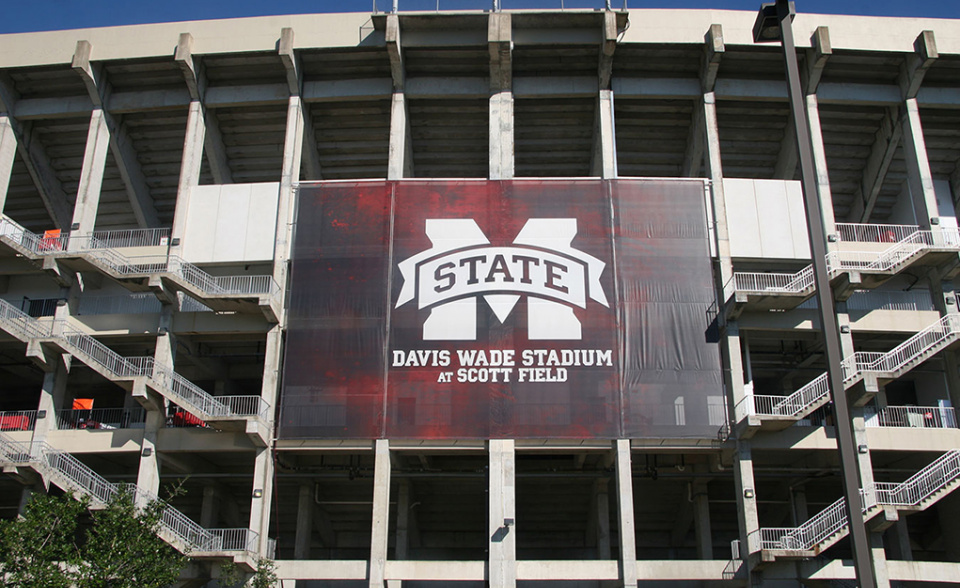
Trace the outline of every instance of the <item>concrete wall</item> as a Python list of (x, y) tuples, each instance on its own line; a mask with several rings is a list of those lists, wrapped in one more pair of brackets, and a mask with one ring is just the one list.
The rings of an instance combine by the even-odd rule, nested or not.
[(274, 252), (275, 230), (279, 190), (279, 183), (261, 183), (257, 184), (212, 185), (193, 187), (190, 198), (187, 224), (183, 244), (184, 258), (193, 263), (261, 262), (272, 261)]
[(753, 258), (809, 259), (810, 255), (800, 182), (794, 181), (738, 179), (724, 179), (727, 219), (730, 230), (731, 253), (734, 258)]

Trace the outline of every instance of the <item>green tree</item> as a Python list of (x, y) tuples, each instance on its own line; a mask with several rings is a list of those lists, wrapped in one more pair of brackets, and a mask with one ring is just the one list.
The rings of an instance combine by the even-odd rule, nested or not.
[(93, 513), (93, 526), (87, 534), (81, 553), (79, 588), (158, 588), (174, 583), (187, 559), (158, 536), (165, 504), (155, 500), (141, 510), (137, 508), (131, 493), (122, 491), (115, 494), (108, 508)]
[(221, 565), (219, 584), (223, 587), (228, 587), (232, 588), (242, 586), (246, 588), (275, 588), (277, 581), (275, 570), (275, 565), (273, 561), (265, 558), (258, 558), (256, 571), (252, 574), (244, 574), (236, 563), (228, 562)]
[(83, 537), (77, 537), (78, 519), (90, 504), (86, 498), (78, 501), (69, 496), (55, 497), (36, 494), (26, 508), (23, 519), (0, 522), (0, 581), (4, 587), (58, 588), (158, 588), (175, 583), (187, 559), (157, 536), (166, 504), (155, 500), (142, 509), (137, 509), (131, 492), (116, 492), (107, 508), (91, 513), (92, 524)]
[(75, 542), (78, 517), (87, 509), (87, 500), (77, 501), (68, 496), (54, 497), (36, 493), (27, 505), (22, 519), (0, 522), (0, 572), (0, 580), (3, 586), (14, 587), (57, 588), (69, 588), (75, 584), (77, 565), (81, 559)]

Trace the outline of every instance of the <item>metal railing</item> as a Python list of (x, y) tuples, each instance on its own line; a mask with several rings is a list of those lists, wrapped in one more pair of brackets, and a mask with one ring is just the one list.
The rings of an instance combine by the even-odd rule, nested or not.
[[(917, 508), (922, 508), (924, 502), (945, 488), (960, 476), (960, 450), (951, 450), (901, 483), (878, 482), (860, 491), (862, 514), (877, 505)], [(830, 537), (844, 530), (848, 522), (845, 506), (845, 499), (841, 498), (800, 526), (793, 528), (760, 528), (761, 549), (797, 551), (810, 551)]]
[(178, 256), (170, 255), (168, 263), (167, 271), (181, 277), (185, 282), (206, 293), (216, 295), (272, 295), (280, 289), (271, 275), (235, 276), (224, 276), (216, 277), (209, 274)]
[[(846, 513), (845, 499), (841, 498), (826, 508), (799, 527), (787, 528), (760, 528), (761, 549), (797, 551), (809, 551), (828, 538), (844, 529), (848, 521)], [(873, 490), (860, 489), (861, 512), (865, 512), (876, 504), (875, 496)]]
[(39, 256), (66, 250), (70, 234), (66, 231), (47, 234), (41, 236), (28, 231), (8, 217), (0, 217), (0, 239), (6, 239), (16, 247), (26, 250), (29, 254)]
[(193, 298), (181, 292), (177, 293), (179, 312), (213, 312), (212, 309)]
[(0, 323), (5, 331), (17, 338), (23, 341), (50, 336), (50, 325), (39, 321), (35, 318), (30, 316), (12, 304), (4, 300), (0, 299)]
[(0, 431), (14, 431), (18, 430), (25, 431), (31, 431), (35, 429), (37, 410), (23, 410), (21, 411), (0, 411)]
[(892, 291), (856, 290), (847, 301), (848, 310), (870, 311), (875, 310), (916, 311), (930, 311), (935, 310), (932, 300), (931, 293), (927, 290)]
[[(845, 384), (868, 372), (895, 373), (924, 358), (947, 342), (952, 341), (960, 331), (960, 315), (949, 314), (888, 352), (856, 352), (843, 360), (841, 365)], [(812, 409), (829, 394), (829, 385), (826, 372), (789, 396), (768, 396), (749, 394), (738, 404), (735, 411), (739, 421), (748, 415), (801, 417)]]
[(62, 429), (117, 429), (132, 428), (136, 425), (142, 425), (145, 421), (146, 411), (140, 407), (128, 408), (68, 409), (57, 411), (57, 428)]
[(255, 416), (269, 421), (269, 404), (262, 397), (249, 395), (243, 396), (232, 395), (230, 396), (215, 396), (214, 398), (220, 403), (226, 406), (227, 414), (243, 416)]
[(66, 320), (59, 320), (54, 323), (54, 332), (61, 341), (65, 343), (70, 353), (91, 367), (98, 366), (117, 379), (129, 379), (134, 377), (147, 375), (140, 367), (135, 365), (96, 339), (74, 328)]
[(145, 229), (109, 230), (101, 231), (95, 231), (79, 238), (89, 240), (90, 248), (114, 248), (135, 247), (166, 246), (169, 239), (170, 229), (166, 228), (147, 228)]
[[(960, 229), (942, 228), (936, 231), (924, 230), (916, 230), (904, 236), (888, 248), (880, 252), (874, 251), (834, 251), (827, 254), (827, 271), (832, 274), (842, 270), (854, 271), (883, 272), (890, 271), (925, 248), (960, 248)], [(813, 286), (813, 267), (809, 265), (795, 274), (777, 273), (756, 273), (734, 272), (735, 287), (738, 291), (763, 293), (767, 292), (800, 293)], [(856, 227), (864, 227), (863, 238), (854, 240), (865, 241), (875, 231), (881, 231), (876, 227), (896, 227), (900, 225), (858, 225), (846, 224), (844, 230), (854, 237), (858, 236)], [(894, 236), (906, 233), (906, 227), (899, 231), (893, 231)], [(878, 242), (887, 242), (878, 237)]]
[(900, 483), (889, 483), (881, 482), (875, 483), (878, 503), (902, 507), (921, 507), (923, 502), (944, 488), (960, 476), (960, 451), (953, 450), (946, 453), (905, 481)]
[(66, 490), (76, 491), (103, 505), (110, 503), (120, 491), (130, 492), (135, 504), (157, 501), (162, 505), (159, 534), (171, 536), (172, 542), (178, 543), (183, 551), (256, 551), (257, 532), (247, 529), (205, 529), (175, 508), (161, 500), (153, 493), (130, 484), (111, 483), (72, 455), (57, 449), (42, 441), (30, 444), (14, 442), (0, 433), (0, 460), (20, 464), (34, 464)]
[(837, 223), (836, 227), (841, 241), (850, 242), (893, 243), (902, 241), (920, 229), (919, 225), (873, 224), (847, 223)]
[(887, 406), (867, 416), (864, 424), (868, 427), (892, 427), (915, 428), (958, 428), (954, 407), (891, 406)]
[(111, 296), (82, 297), (79, 301), (76, 313), (78, 315), (136, 314), (147, 314), (160, 312), (162, 305), (153, 293), (134, 293), (129, 295)]

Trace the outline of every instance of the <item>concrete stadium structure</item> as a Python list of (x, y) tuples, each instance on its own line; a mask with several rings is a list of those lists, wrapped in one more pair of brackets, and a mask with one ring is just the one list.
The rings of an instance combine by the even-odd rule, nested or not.
[[(204, 585), (228, 558), (250, 567), (260, 555), (275, 558), (280, 579), (301, 586), (600, 586), (853, 585), (836, 445), (816, 328), (797, 156), (780, 48), (752, 43), (753, 12), (674, 10), (306, 15), (0, 35), (0, 463), (0, 517), (13, 518), (33, 492), (69, 490), (106, 502), (120, 483), (135, 484), (143, 498), (179, 481), (187, 492), (172, 499), (162, 536), (196, 557), (183, 575), (185, 587)], [(706, 177), (726, 391), (711, 407), (718, 434), (713, 439), (521, 440), (277, 440), (276, 433), (296, 186), (305, 181), (356, 179)], [(952, 407), (960, 403), (960, 316), (952, 280), (960, 268), (956, 202), (960, 195), (960, 21), (801, 15), (794, 20), (825, 220), (843, 349), (875, 572), (881, 586), (960, 584), (960, 463), (960, 430)]]

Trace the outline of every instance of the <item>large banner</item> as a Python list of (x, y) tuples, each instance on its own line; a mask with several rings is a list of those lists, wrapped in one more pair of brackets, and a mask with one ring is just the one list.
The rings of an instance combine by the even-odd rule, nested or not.
[(349, 438), (536, 438), (715, 437), (724, 417), (718, 346), (710, 330), (714, 293), (702, 180), (612, 180), (419, 181), (315, 183), (299, 187), (279, 431), (280, 438), (344, 439)]

